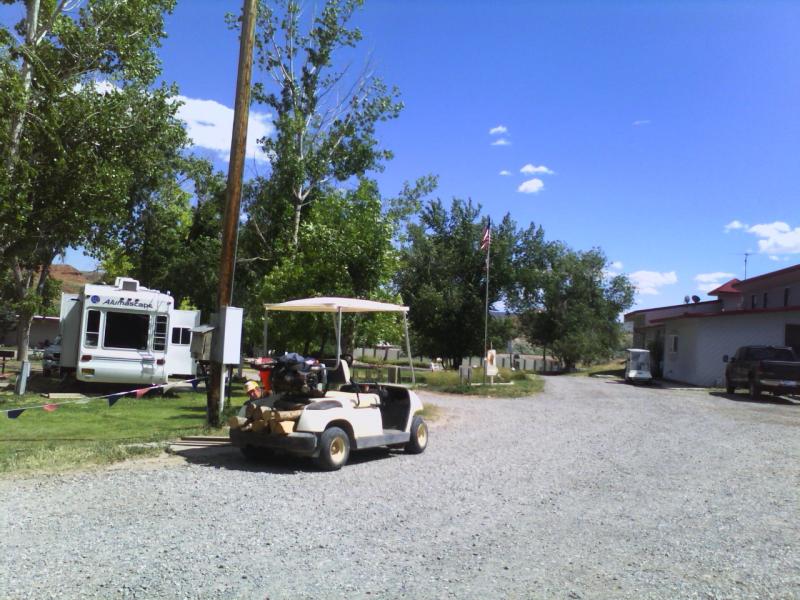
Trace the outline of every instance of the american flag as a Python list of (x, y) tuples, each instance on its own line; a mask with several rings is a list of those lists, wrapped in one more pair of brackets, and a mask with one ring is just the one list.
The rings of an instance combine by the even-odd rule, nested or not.
[(491, 221), (489, 220), (486, 225), (483, 232), (481, 240), (480, 248), (482, 251), (488, 249), (491, 243)]

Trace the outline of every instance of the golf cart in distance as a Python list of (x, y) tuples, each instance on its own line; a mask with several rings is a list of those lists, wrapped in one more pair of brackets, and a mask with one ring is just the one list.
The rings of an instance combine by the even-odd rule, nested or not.
[(406, 334), (406, 347), (411, 362), (410, 344), (408, 340), (407, 307), (393, 304), (346, 298), (319, 297), (265, 305), (266, 311), (333, 313), (336, 338), (336, 359), (321, 362), (291, 354), (259, 365), (270, 373), (261, 379), (271, 387), (271, 395), (245, 403), (237, 417), (231, 419), (230, 440), (249, 458), (255, 458), (267, 452), (274, 451), (313, 457), (320, 467), (327, 470), (337, 470), (346, 464), (350, 451), (383, 446), (402, 448), (413, 454), (422, 453), (427, 446), (428, 428), (420, 413), (424, 407), (415, 393), (404, 386), (353, 381), (348, 363), (341, 358), (342, 313), (394, 312), (403, 314)]
[(626, 350), (627, 354), (626, 359), (624, 377), (626, 382), (631, 383), (652, 383), (652, 378), (650, 361), (651, 359), (649, 350), (632, 348)]

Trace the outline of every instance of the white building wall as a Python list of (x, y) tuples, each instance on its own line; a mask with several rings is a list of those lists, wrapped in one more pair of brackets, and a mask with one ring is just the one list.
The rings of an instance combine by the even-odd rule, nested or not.
[(667, 325), (667, 335), (674, 331), (687, 340), (679, 339), (679, 352), (671, 357), (668, 351), (665, 355), (665, 377), (674, 380), (702, 386), (721, 386), (725, 370), (724, 355), (732, 356), (739, 347), (747, 345), (785, 345), (785, 325), (790, 324), (800, 324), (800, 309), (795, 312), (748, 315), (744, 314), (706, 318), (681, 320)]

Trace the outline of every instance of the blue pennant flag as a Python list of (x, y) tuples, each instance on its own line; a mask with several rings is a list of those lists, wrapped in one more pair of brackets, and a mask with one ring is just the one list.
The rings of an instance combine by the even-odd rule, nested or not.
[(194, 392), (197, 392), (198, 390), (198, 384), (200, 380), (201, 379), (198, 378), (191, 380), (190, 383), (192, 387)]
[(23, 407), (22, 409), (18, 409), (10, 410), (7, 413), (7, 417), (11, 419), (15, 419), (22, 414), (25, 410)]
[(120, 394), (115, 394), (109, 397), (108, 398), (108, 403), (109, 407), (113, 407), (115, 403), (125, 396), (125, 392)]

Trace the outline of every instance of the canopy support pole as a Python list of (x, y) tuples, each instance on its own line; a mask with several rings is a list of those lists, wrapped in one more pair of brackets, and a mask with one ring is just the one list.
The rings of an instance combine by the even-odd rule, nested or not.
[(405, 335), (406, 341), (406, 349), (409, 359), (409, 363), (411, 370), (412, 383), (415, 384), (415, 375), (413, 362), (413, 358), (411, 354), (410, 341), (407, 314), (405, 311), (403, 314)]

